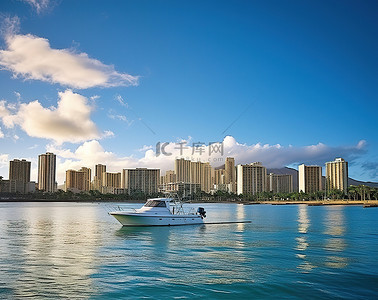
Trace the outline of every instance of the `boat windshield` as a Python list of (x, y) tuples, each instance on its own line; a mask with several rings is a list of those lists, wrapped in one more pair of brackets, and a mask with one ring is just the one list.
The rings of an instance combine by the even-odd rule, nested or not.
[(144, 206), (147, 207), (166, 207), (166, 205), (164, 201), (150, 200), (149, 201), (148, 200)]

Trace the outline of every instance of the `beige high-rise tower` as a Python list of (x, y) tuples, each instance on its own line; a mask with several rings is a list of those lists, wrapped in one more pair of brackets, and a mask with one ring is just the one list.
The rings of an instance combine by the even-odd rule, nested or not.
[(337, 189), (342, 191), (346, 194), (347, 193), (348, 183), (348, 162), (341, 158), (336, 158), (335, 161), (327, 162), (326, 165), (326, 187), (327, 191), (334, 190), (332, 189)]
[(79, 171), (71, 170), (67, 170), (66, 173), (66, 178), (65, 185), (66, 191), (78, 192), (89, 191), (91, 186), (90, 177), (91, 179), (91, 170), (90, 168), (82, 167)]
[(103, 175), (106, 171), (106, 165), (98, 164), (96, 165), (95, 166), (95, 175), (93, 181), (93, 189), (101, 192), (102, 190), (102, 181)]
[(84, 191), (90, 191), (91, 189), (91, 169), (86, 167), (82, 167), (79, 171), (84, 173)]
[(299, 192), (303, 191), (305, 193), (311, 193), (319, 191), (323, 190), (322, 189), (322, 168), (319, 166), (307, 166), (303, 164), (298, 166), (298, 170)]
[(191, 162), (190, 160), (186, 160), (182, 158), (183, 159), (176, 159), (175, 162), (175, 170), (176, 178), (177, 182), (182, 182), (186, 183), (190, 182), (191, 174)]
[(293, 176), (289, 174), (276, 174), (270, 173), (267, 177), (268, 191), (275, 193), (289, 193), (293, 192)]
[(38, 189), (42, 191), (49, 192), (55, 192), (56, 190), (56, 155), (52, 153), (46, 152), (48, 153), (39, 155), (38, 160)]
[(142, 192), (148, 194), (158, 193), (158, 187), (160, 175), (160, 169), (135, 168), (137, 169), (123, 169), (123, 176), (122, 187), (128, 190), (128, 193), (137, 192)]
[(224, 183), (230, 186), (230, 192), (236, 192), (236, 176), (235, 159), (231, 157), (227, 157), (225, 163), (225, 181)]
[(21, 160), (15, 159), (12, 161), (10, 161), (9, 174), (9, 180), (13, 180), (18, 181), (25, 183), (30, 182), (31, 162), (24, 159)]
[(237, 165), (237, 194), (252, 194), (252, 195), (266, 191), (267, 187), (266, 181), (267, 177), (267, 172), (265, 167), (260, 162), (256, 162), (246, 165)]
[(84, 191), (84, 179), (85, 173), (83, 172), (72, 170), (67, 170), (66, 173), (66, 178), (65, 185), (66, 191), (70, 191), (76, 193)]

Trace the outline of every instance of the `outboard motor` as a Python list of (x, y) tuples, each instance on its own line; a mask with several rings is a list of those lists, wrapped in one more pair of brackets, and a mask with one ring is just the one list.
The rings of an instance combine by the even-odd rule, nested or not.
[(206, 212), (203, 207), (199, 207), (197, 210), (197, 213), (202, 217), (200, 218), (205, 218), (206, 216)]

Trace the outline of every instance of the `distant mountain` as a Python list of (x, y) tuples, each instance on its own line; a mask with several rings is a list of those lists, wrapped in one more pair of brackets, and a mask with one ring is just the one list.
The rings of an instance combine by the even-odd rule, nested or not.
[(376, 182), (365, 182), (356, 180), (349, 177), (348, 182), (349, 186), (352, 185), (365, 185), (371, 187), (378, 188), (378, 183)]

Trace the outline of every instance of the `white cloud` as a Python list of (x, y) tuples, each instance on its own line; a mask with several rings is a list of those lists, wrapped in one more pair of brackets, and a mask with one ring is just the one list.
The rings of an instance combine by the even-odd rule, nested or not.
[(6, 106), (6, 104), (7, 104), (5, 100), (0, 100), (0, 118), (2, 118), (8, 116), (10, 113)]
[(181, 157), (194, 160), (200, 160), (203, 162), (209, 162), (215, 167), (223, 164), (226, 157), (234, 157), (237, 164), (244, 164), (256, 161), (261, 161), (266, 167), (271, 168), (281, 167), (293, 164), (303, 163), (324, 165), (326, 161), (332, 160), (336, 157), (342, 157), (348, 160), (352, 160), (365, 151), (357, 146), (345, 147), (330, 147), (320, 143), (316, 145), (301, 147), (274, 145), (263, 145), (259, 143), (250, 145), (238, 143), (232, 136), (228, 136), (223, 140), (224, 150), (223, 157), (218, 153), (209, 156), (209, 146), (204, 146), (204, 151), (201, 155), (193, 151), (193, 144), (186, 140), (180, 140), (186, 143), (181, 156), (179, 146), (176, 142), (171, 142), (166, 145), (165, 151), (173, 154), (169, 156), (163, 155), (156, 156), (154, 147), (150, 146), (145, 146), (141, 149), (144, 153), (143, 157), (119, 156), (112, 152), (106, 151), (97, 140), (88, 141), (79, 146), (74, 152), (55, 145), (50, 145), (47, 150), (56, 153), (59, 159), (58, 168), (58, 182), (63, 183), (65, 176), (65, 171), (69, 169), (78, 169), (83, 166), (94, 168), (95, 164), (106, 164), (109, 172), (120, 172), (125, 168), (145, 167), (152, 168), (160, 168), (163, 174), (166, 170), (174, 169), (174, 160)]
[(0, 138), (4, 138), (4, 132), (3, 134), (2, 130), (0, 126)]
[(113, 132), (109, 130), (105, 130), (102, 136), (104, 138), (108, 138), (113, 137), (115, 136), (114, 132)]
[(100, 98), (100, 96), (98, 95), (94, 95), (90, 97), (90, 100), (94, 101)]
[(32, 150), (38, 148), (38, 144), (34, 144), (33, 146), (28, 147), (28, 149)]
[(153, 149), (153, 146), (151, 145), (145, 145), (141, 148), (137, 150), (140, 152), (144, 152), (148, 150)]
[(0, 168), (8, 167), (9, 161), (9, 154), (0, 154)]
[(124, 115), (116, 114), (115, 115), (113, 110), (109, 110), (108, 117), (114, 120), (119, 120), (124, 122), (127, 123), (128, 126), (131, 126), (133, 124), (134, 120), (130, 120)]
[(50, 4), (50, 0), (20, 0), (28, 4), (34, 9), (35, 9), (38, 14), (44, 11), (48, 8)]
[(27, 103), (20, 104), (18, 109), (15, 113), (11, 113), (5, 106), (5, 101), (0, 101), (0, 117), (6, 127), (11, 128), (18, 124), (30, 137), (50, 139), (58, 143), (69, 142), (75, 143), (93, 139), (101, 138), (101, 135), (95, 124), (90, 118), (92, 108), (88, 103), (87, 98), (70, 90), (63, 92), (59, 92), (59, 98), (57, 107), (44, 108), (38, 100)]
[(128, 108), (128, 103), (123, 99), (121, 95), (117, 94), (115, 97), (115, 98), (120, 104), (121, 105), (127, 108)]
[(21, 99), (21, 94), (19, 92), (15, 91), (14, 92), (14, 93), (17, 99), (17, 101), (20, 101)]
[(76, 53), (71, 49), (55, 49), (51, 48), (48, 40), (32, 35), (8, 34), (6, 37), (7, 50), (0, 50), (0, 66), (5, 69), (13, 73), (14, 77), (21, 77), (27, 79), (39, 80), (51, 83), (56, 83), (75, 88), (84, 89), (94, 87), (108, 87), (138, 85), (138, 76), (134, 76), (124, 73), (117, 72), (112, 65), (108, 65), (104, 64), (98, 60), (91, 58), (85, 53)]

